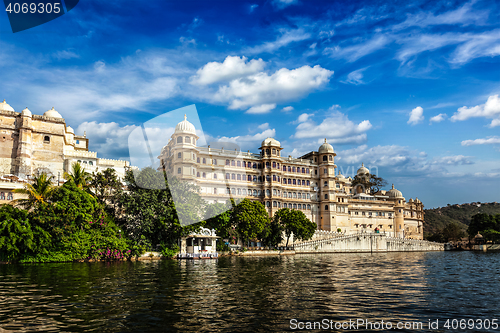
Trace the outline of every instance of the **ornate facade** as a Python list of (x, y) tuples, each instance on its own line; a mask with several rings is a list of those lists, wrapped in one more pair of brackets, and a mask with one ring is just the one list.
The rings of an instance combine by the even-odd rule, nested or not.
[[(368, 232), (384, 232), (394, 237), (402, 237), (416, 239), (423, 239), (423, 230), (424, 216), (423, 205), (419, 199), (406, 201), (401, 192), (396, 189), (369, 194), (369, 190), (352, 186), (352, 178), (347, 178), (336, 171), (334, 148), (326, 140), (317, 150), (297, 158), (282, 156), (280, 142), (272, 138), (265, 139), (259, 148), (259, 153), (242, 152), (237, 149), (202, 147), (197, 146), (198, 137), (194, 126), (186, 118), (177, 125), (173, 135), (158, 157), (166, 171), (182, 180), (192, 182), (200, 187), (202, 197), (209, 202), (225, 202), (229, 197), (238, 201), (244, 198), (262, 201), (271, 216), (281, 208), (299, 209), (312, 221), (316, 223), (319, 230), (338, 231), (345, 233)], [(357, 172), (358, 177), (369, 177), (369, 169), (363, 166)]]
[(17, 112), (4, 100), (0, 105), (0, 203), (3, 196), (11, 198), (12, 190), (17, 186), (12, 183), (23, 183), (31, 177), (41, 173), (46, 173), (62, 180), (64, 172), (69, 171), (73, 162), (79, 161), (88, 172), (100, 171), (109, 168), (115, 169), (119, 177), (123, 178), (129, 165), (128, 161), (104, 159), (97, 157), (97, 153), (88, 150), (89, 140), (85, 135), (81, 136), (75, 135), (74, 131), (54, 108), (47, 111), (42, 115), (34, 115), (27, 107), (21, 112)]

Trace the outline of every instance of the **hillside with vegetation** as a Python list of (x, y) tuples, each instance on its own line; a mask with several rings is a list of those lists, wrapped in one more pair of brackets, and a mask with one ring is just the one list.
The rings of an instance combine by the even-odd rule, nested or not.
[(425, 215), (424, 234), (427, 238), (431, 235), (441, 232), (446, 226), (452, 223), (457, 225), (464, 231), (466, 231), (470, 223), (472, 216), (479, 214), (484, 214), (493, 215), (500, 214), (500, 203), (495, 202), (487, 203), (474, 202), (474, 203), (457, 204), (431, 209), (425, 209)]

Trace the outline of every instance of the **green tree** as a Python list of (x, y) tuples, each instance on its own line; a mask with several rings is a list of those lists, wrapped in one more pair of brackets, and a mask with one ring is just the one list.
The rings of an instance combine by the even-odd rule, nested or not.
[(38, 176), (33, 178), (33, 182), (25, 184), (23, 189), (15, 189), (14, 192), (26, 195), (28, 198), (18, 199), (14, 201), (15, 205), (18, 205), (26, 209), (32, 209), (48, 203), (52, 196), (54, 192), (55, 188), (52, 183), (53, 176), (48, 176), (44, 172)]
[(465, 237), (465, 232), (460, 227), (457, 223), (450, 223), (445, 226), (441, 233), (443, 238), (445, 242), (453, 241), (457, 241), (461, 239), (463, 237)]
[(89, 186), (90, 190), (98, 200), (100, 202), (105, 205), (109, 213), (116, 217), (120, 214), (120, 201), (119, 199), (123, 190), (121, 181), (119, 180), (115, 170), (111, 168), (108, 168), (101, 172), (93, 173), (91, 179)]
[(475, 237), (476, 234), (489, 229), (495, 230), (497, 226), (497, 224), (496, 220), (494, 216), (483, 213), (482, 213), (472, 216), (471, 221), (467, 230), (467, 232), (471, 238)]
[(355, 188), (359, 185), (362, 185), (364, 189), (369, 189), (371, 194), (378, 192), (384, 187), (388, 184), (387, 183), (383, 178), (379, 177), (374, 174), (370, 174), (368, 178), (368, 179), (364, 177), (360, 177), (357, 175), (353, 178), (352, 185), (353, 188)]
[(225, 203), (218, 203), (208, 204), (206, 207), (206, 216), (212, 216), (206, 220), (205, 227), (216, 230), (217, 235), (223, 239), (229, 239), (232, 228), (231, 220), (233, 205), (229, 202)]
[(295, 239), (302, 240), (307, 240), (312, 238), (316, 229), (316, 224), (310, 221), (301, 210), (291, 210), (287, 208), (282, 208), (276, 212), (273, 219), (282, 226), (282, 230), (285, 232), (286, 238), (286, 246), (288, 246), (289, 240), (291, 235), (293, 234)]
[(263, 233), (270, 222), (269, 217), (264, 205), (258, 201), (252, 201), (248, 199), (244, 199), (239, 204), (235, 206), (232, 216), (233, 222), (232, 222), (239, 236), (246, 243), (252, 240), (257, 240)]
[(88, 188), (89, 185), (91, 181), (91, 175), (87, 172), (85, 170), (79, 162), (74, 162), (71, 167), (71, 171), (69, 173), (67, 172), (64, 173), (64, 178), (69, 181), (74, 183), (78, 188), (84, 189)]
[(27, 211), (19, 209), (7, 204), (0, 206), (0, 261), (12, 261), (17, 259), (24, 252), (32, 248), (34, 236), (28, 219), (28, 215)]

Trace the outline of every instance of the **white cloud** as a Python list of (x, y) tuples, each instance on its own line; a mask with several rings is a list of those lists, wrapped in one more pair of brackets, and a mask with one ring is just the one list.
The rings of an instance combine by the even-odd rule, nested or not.
[(419, 106), (415, 108), (410, 112), (410, 117), (407, 123), (413, 125), (415, 125), (421, 123), (424, 119), (423, 112), (423, 108)]
[(288, 107), (285, 107), (280, 111), (285, 112), (290, 112), (294, 110), (295, 109), (291, 106), (286, 106)]
[(486, 118), (493, 119), (489, 126), (494, 127), (500, 125), (500, 99), (498, 93), (497, 95), (489, 96), (485, 104), (478, 105), (473, 107), (468, 107), (464, 106), (458, 109), (456, 113), (451, 117), (451, 121), (461, 121), (466, 120), (470, 118), (477, 117), (482, 117)]
[(265, 123), (258, 126), (258, 127), (262, 132), (254, 134), (243, 135), (239, 136), (229, 137), (223, 136), (214, 138), (209, 136), (207, 141), (212, 142), (231, 142), (237, 144), (241, 150), (255, 150), (256, 145), (260, 144), (263, 140), (269, 137), (275, 137), (277, 130), (269, 128), (269, 123)]
[(258, 129), (263, 130), (269, 129), (269, 123), (264, 123), (258, 126), (257, 127)]
[(73, 51), (65, 50), (61, 50), (63, 51), (58, 51), (53, 54), (53, 57), (59, 60), (66, 59), (76, 58), (80, 58), (80, 56), (74, 52)]
[(472, 156), (455, 155), (453, 156), (446, 156), (438, 158), (435, 158), (431, 163), (435, 164), (452, 165), (463, 165), (474, 164), (474, 163), (475, 162), (471, 161)]
[(203, 85), (211, 84), (217, 82), (224, 81), (228, 81), (246, 76), (262, 71), (265, 66), (265, 62), (261, 59), (253, 59), (247, 62), (247, 58), (243, 56), (242, 57), (234, 56), (227, 56), (224, 62), (210, 62), (208, 63), (197, 71), (196, 75), (191, 78), (191, 82), (194, 84)]
[(365, 83), (363, 80), (363, 71), (367, 69), (366, 68), (362, 68), (354, 71), (348, 74), (347, 78), (348, 79), (344, 82), (356, 85), (364, 84)]
[(307, 94), (313, 90), (319, 88), (329, 82), (330, 77), (333, 75), (333, 71), (328, 70), (317, 65), (313, 67), (305, 66), (291, 70), (283, 68), (270, 75), (263, 72), (249, 76), (244, 79), (237, 79), (233, 80), (227, 85), (221, 86), (215, 95), (213, 100), (217, 102), (228, 102), (230, 109), (244, 109), (248, 107), (259, 106), (265, 104), (274, 104), (299, 98)]
[(291, 43), (297, 42), (309, 39), (311, 38), (311, 34), (306, 32), (301, 28), (293, 30), (288, 30), (282, 29), (281, 34), (275, 41), (271, 42), (267, 42), (261, 45), (258, 45), (247, 49), (246, 52), (253, 54), (257, 54), (265, 52), (271, 53)]
[(245, 113), (250, 114), (263, 114), (268, 113), (272, 110), (276, 108), (276, 104), (261, 104), (263, 105), (254, 106), (247, 110)]
[(273, 0), (272, 3), (276, 8), (281, 9), (285, 8), (291, 5), (298, 4), (298, 0)]
[(500, 144), (500, 137), (496, 136), (492, 136), (490, 137), (472, 140), (465, 140), (461, 142), (461, 145), (464, 146), (480, 145), (491, 144)]
[(368, 41), (345, 47), (338, 46), (334, 47), (328, 47), (324, 49), (323, 53), (329, 55), (334, 58), (345, 58), (348, 62), (353, 62), (365, 56), (381, 49), (388, 45), (392, 41), (392, 37), (389, 35), (375, 35)]
[(471, 35), (468, 41), (459, 46), (452, 54), (450, 62), (457, 64), (463, 64), (468, 62), (473, 59), (481, 57), (492, 57), (500, 55), (500, 30), (495, 30), (493, 31)]
[(346, 115), (338, 111), (333, 111), (319, 124), (315, 123), (311, 118), (312, 115), (304, 113), (297, 118), (298, 125), (296, 131), (293, 137), (297, 139), (310, 138), (328, 138), (330, 143), (358, 143), (366, 141), (367, 136), (366, 133), (372, 126), (368, 120), (365, 120), (357, 124), (348, 119)]
[(430, 123), (434, 123), (432, 122), (438, 123), (444, 120), (447, 116), (445, 113), (440, 113), (442, 114), (439, 114), (435, 116), (430, 118)]

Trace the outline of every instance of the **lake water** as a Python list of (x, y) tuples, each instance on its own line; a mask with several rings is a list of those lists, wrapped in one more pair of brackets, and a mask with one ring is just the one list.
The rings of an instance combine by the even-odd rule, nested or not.
[[(452, 331), (500, 331), (500, 329), (477, 330), (479, 323), (487, 324), (486, 319), (500, 319), (500, 253), (444, 252), (415, 253), (302, 255), (273, 257), (224, 257), (217, 260), (92, 263), (66, 263), (23, 265), (0, 265), (0, 331), (39, 331), (158, 332), (264, 332), (301, 331), (298, 327), (329, 322), (328, 331), (341, 331), (334, 326), (357, 320), (369, 320), (373, 326), (415, 322), (422, 322), (422, 328), (415, 326), (406, 332), (441, 332), (450, 331), (443, 326), (447, 319), (468, 320), (473, 328), (458, 329)], [(361, 324), (354, 330), (352, 325), (348, 331), (371, 331)], [(429, 329), (429, 321), (438, 321), (439, 329)], [(403, 331), (393, 326), (392, 331)]]

